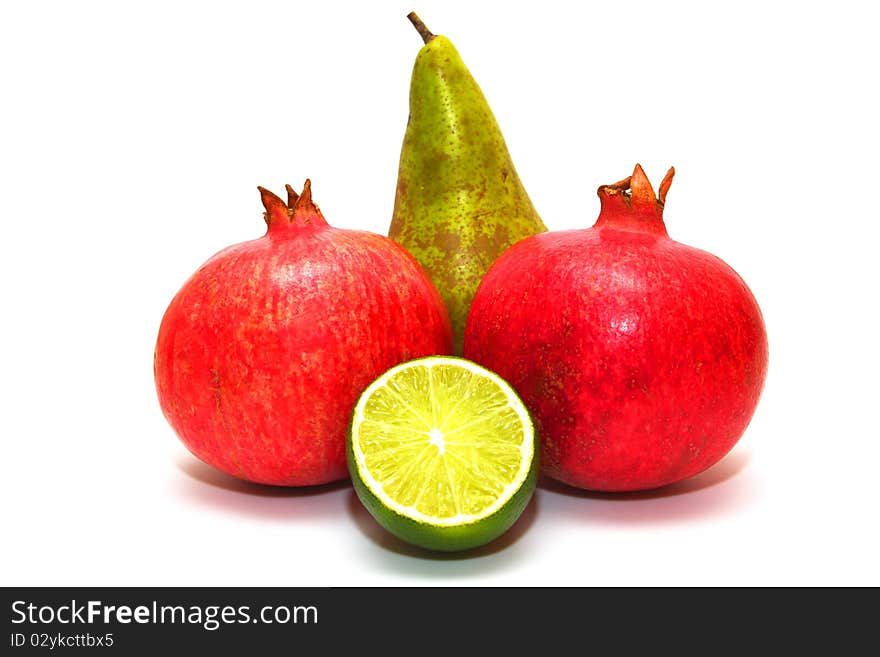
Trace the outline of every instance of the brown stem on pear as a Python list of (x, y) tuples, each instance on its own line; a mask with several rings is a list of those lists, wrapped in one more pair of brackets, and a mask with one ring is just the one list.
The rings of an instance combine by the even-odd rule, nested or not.
[(417, 15), (415, 12), (410, 12), (407, 17), (416, 29), (422, 38), (425, 44), (428, 44), (435, 36), (426, 26)]

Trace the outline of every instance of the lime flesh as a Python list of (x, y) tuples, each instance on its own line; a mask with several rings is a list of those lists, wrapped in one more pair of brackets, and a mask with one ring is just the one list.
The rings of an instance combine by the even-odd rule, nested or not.
[(364, 391), (354, 409), (348, 443), (349, 468), (358, 497), (381, 525), (405, 541), (434, 550), (462, 550), (487, 543), (508, 529), (517, 520), (534, 492), (537, 470), (534, 428), (527, 410), (511, 387), (497, 375), (465, 359), (435, 356), (398, 365), (381, 376)]

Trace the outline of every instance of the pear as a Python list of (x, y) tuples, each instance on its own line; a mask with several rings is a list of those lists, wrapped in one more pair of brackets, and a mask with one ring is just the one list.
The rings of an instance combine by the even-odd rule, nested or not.
[(431, 34), (415, 13), (407, 15), (423, 38), (424, 44), (417, 56), (411, 76), (409, 117), (400, 157), (396, 195), (389, 236), (407, 249), (428, 273), (446, 304), (452, 323), (455, 353), (460, 355), (468, 310), (483, 275), (502, 252), (521, 239), (546, 230), (517, 174), (501, 131), (485, 97), (450, 40), (443, 36)]

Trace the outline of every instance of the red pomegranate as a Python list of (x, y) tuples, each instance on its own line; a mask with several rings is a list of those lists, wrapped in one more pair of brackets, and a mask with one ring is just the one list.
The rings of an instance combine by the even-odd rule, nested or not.
[(356, 398), (371, 381), (392, 366), (415, 357), (451, 353), (451, 327), (441, 297), (415, 260), (400, 246), (382, 235), (330, 227), (312, 200), (308, 179), (300, 197), (288, 186), (289, 204), (260, 187), (268, 230), (263, 237), (229, 247), (213, 256), (188, 280), (173, 299), (162, 320), (155, 351), (155, 381), (163, 413), (193, 455), (229, 474), (256, 483), (290, 486), (320, 484), (348, 477), (344, 440)]
[(741, 437), (758, 403), (767, 370), (768, 350), (763, 318), (754, 297), (739, 274), (717, 257), (669, 239), (661, 214), (674, 171), (670, 170), (659, 187), (659, 201), (640, 165), (629, 179), (599, 188), (602, 210), (593, 228), (542, 233), (518, 242), (499, 258), (481, 282), (468, 317), (463, 355), (497, 372), (513, 385), (537, 419), (542, 445), (542, 468), (547, 475), (574, 486), (597, 491), (629, 491), (655, 488), (690, 477), (719, 461)]

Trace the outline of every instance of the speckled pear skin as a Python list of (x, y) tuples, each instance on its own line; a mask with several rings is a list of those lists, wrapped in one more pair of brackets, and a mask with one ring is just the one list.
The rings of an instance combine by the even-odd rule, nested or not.
[(497, 122), (482, 92), (449, 39), (431, 33), (410, 16), (426, 42), (416, 58), (411, 78), (409, 119), (401, 151), (396, 195), (389, 236), (410, 251), (428, 273), (446, 303), (452, 323), (455, 353), (460, 355), (468, 311), (480, 280), (499, 255), (510, 246), (524, 238), (546, 230), (518, 176)]

